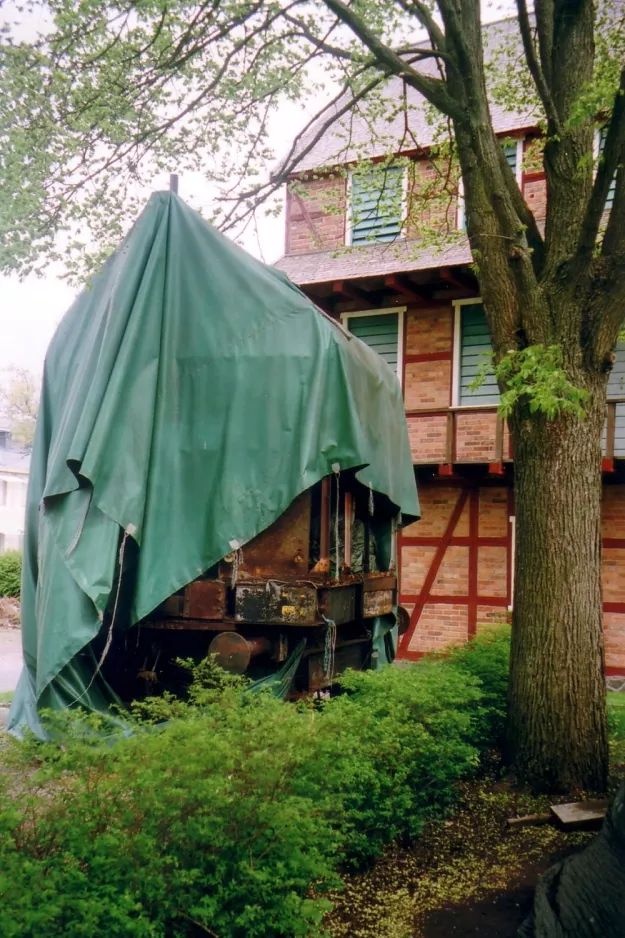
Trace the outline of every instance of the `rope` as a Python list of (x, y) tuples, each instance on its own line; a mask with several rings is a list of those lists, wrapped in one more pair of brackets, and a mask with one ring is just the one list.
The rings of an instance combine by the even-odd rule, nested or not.
[(340, 465), (336, 463), (331, 466), (336, 478), (336, 506), (334, 524), (335, 556), (335, 576), (338, 581), (340, 575), (340, 560), (339, 537), (339, 521), (340, 499)]
[(125, 549), (129, 534), (125, 530), (120, 548), (118, 558), (119, 575), (115, 599), (106, 642), (100, 659), (97, 664), (96, 669), (89, 683), (83, 692), (76, 700), (77, 702), (83, 699), (90, 689), (99, 673), (110, 649), (113, 639), (113, 632), (119, 601), (121, 591), (123, 564)]
[(368, 508), (370, 516), (373, 516), (375, 511), (374, 496), (372, 485), (370, 482), (369, 489), (369, 497)]
[(331, 683), (334, 675), (336, 642), (337, 632), (336, 623), (332, 620), (327, 618), (322, 614), (324, 620), (326, 624), (326, 630), (324, 648), (324, 657), (323, 666), (325, 675)]

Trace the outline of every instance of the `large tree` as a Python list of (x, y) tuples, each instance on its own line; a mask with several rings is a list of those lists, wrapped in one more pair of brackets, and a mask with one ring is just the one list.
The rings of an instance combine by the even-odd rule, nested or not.
[[(536, 0), (534, 13), (517, 0), (519, 54), (508, 54), (497, 82), (485, 60), (478, 0), (49, 0), (29, 6), (46, 10), (44, 35), (34, 41), (19, 40), (8, 27), (0, 50), (4, 96), (0, 104), (0, 264), (25, 273), (55, 255), (71, 265), (86, 243), (107, 243), (122, 231), (143, 195), (138, 185), (158, 170), (199, 170), (222, 186), (220, 223), (225, 230), (247, 222), (331, 126), (357, 108), (377, 121), (389, 109), (383, 86), (393, 75), (422, 96), (448, 127), (463, 179), (467, 229), (493, 343), (498, 378), (509, 417), (514, 448), (517, 536), (509, 733), (512, 760), (521, 774), (545, 788), (603, 787), (608, 767), (603, 664), (600, 515), (602, 434), (607, 378), (625, 307), (625, 82), (622, 7), (616, 0), (598, 6), (591, 0)], [(534, 107), (544, 134), (543, 162), (547, 188), (547, 221), (542, 230), (525, 202), (493, 129), (488, 96), (496, 93)], [(325, 104), (295, 140), (277, 175), (258, 183), (258, 173), (266, 164), (272, 112), (286, 100), (314, 99), (325, 81)], [(593, 140), (598, 121), (608, 128), (602, 158), (593, 159)], [(605, 225), (605, 197), (616, 174), (613, 208)]]

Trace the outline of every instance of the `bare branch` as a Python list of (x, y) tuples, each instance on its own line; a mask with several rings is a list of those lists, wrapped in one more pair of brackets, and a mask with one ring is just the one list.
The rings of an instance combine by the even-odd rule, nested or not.
[(453, 117), (460, 117), (460, 108), (448, 93), (445, 82), (419, 73), (395, 52), (378, 38), (354, 12), (353, 10), (340, 0), (324, 0), (325, 5), (343, 22), (348, 26), (367, 48), (369, 48), (379, 64), (387, 69), (388, 73), (404, 77), (407, 82), (424, 96), (427, 100), (444, 113)]
[(549, 88), (546, 81), (542, 66), (536, 52), (526, 0), (517, 0), (517, 5), (521, 35), (527, 64), (544, 107), (550, 126), (551, 133), (561, 133), (561, 123)]

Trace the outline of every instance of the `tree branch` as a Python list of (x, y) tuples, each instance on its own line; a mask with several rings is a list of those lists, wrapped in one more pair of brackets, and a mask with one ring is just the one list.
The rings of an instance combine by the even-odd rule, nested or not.
[[(608, 127), (604, 151), (597, 170), (592, 191), (580, 231), (575, 267), (585, 272), (588, 270), (595, 248), (610, 186), (619, 164), (625, 162), (625, 68), (623, 68), (618, 89), (615, 98), (611, 119)], [(619, 226), (622, 222), (621, 216), (625, 216), (625, 204), (617, 205), (616, 193), (601, 252), (605, 255), (617, 250), (619, 241)]]
[(445, 81), (425, 76), (414, 69), (394, 51), (377, 37), (355, 13), (352, 9), (340, 0), (324, 0), (325, 5), (343, 22), (347, 25), (366, 47), (370, 49), (376, 60), (380, 64), (391, 74), (401, 76), (439, 110), (452, 117), (461, 117), (460, 108), (448, 93)]
[(521, 35), (527, 64), (544, 107), (552, 132), (560, 134), (561, 130), (561, 123), (549, 88), (546, 81), (542, 66), (538, 58), (532, 34), (530, 20), (526, 0), (517, 0), (517, 5)]

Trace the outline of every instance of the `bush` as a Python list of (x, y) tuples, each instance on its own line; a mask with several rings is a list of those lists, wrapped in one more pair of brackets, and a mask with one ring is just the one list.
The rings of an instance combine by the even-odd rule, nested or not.
[(482, 746), (497, 747), (502, 745), (505, 735), (509, 673), (511, 630), (509, 626), (504, 624), (483, 628), (471, 641), (454, 649), (449, 658), (450, 664), (463, 675), (477, 680), (481, 689), (482, 699), (481, 736), (480, 742)]
[(19, 598), (20, 594), (22, 559), (21, 551), (11, 550), (0, 555), (0, 596), (12, 597)]
[(164, 696), (134, 706), (134, 735), (102, 741), (111, 724), (66, 713), (55, 714), (53, 730), (66, 741), (63, 747), (31, 741), (21, 746), (22, 757), (40, 763), (40, 771), (29, 779), (31, 789), (0, 800), (0, 934), (5, 938), (108, 935), (112, 938), (188, 938), (202, 933), (226, 938), (322, 937), (328, 892), (340, 887), (340, 866), (367, 863), (394, 839), (416, 837), (427, 820), (443, 816), (454, 801), (457, 780), (474, 772), (490, 718), (486, 701), (496, 697), (495, 652), (480, 641), (447, 659), (425, 660), (410, 668), (346, 674), (342, 679), (343, 694), (322, 704), (284, 704), (265, 693), (243, 694), (241, 681), (221, 674), (209, 663), (196, 668), (188, 702)]

